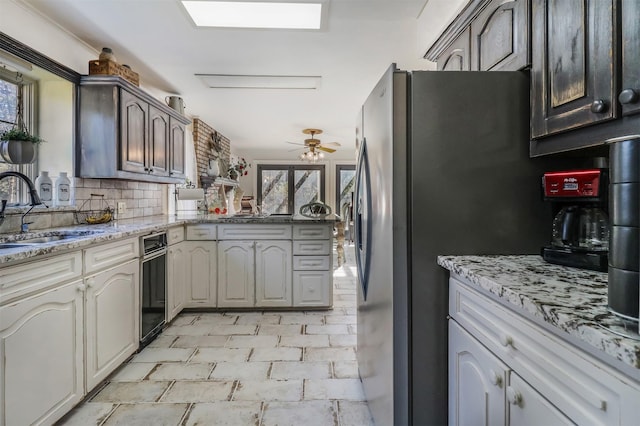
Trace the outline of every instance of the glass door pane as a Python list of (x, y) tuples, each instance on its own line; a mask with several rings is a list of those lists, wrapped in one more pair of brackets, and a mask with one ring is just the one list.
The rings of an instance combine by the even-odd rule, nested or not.
[(318, 201), (323, 201), (321, 198), (321, 171), (316, 169), (314, 170), (295, 170), (294, 175), (294, 209), (293, 214), (298, 214), (301, 207), (306, 204)]
[(347, 214), (345, 206), (349, 206), (352, 201), (352, 194), (354, 190), (355, 180), (355, 166), (350, 166), (337, 166), (337, 190), (336, 194), (337, 196), (336, 205), (338, 209), (335, 213), (344, 218)]
[(268, 214), (288, 214), (288, 209), (289, 197), (288, 178), (289, 174), (287, 169), (280, 169), (278, 170), (261, 170), (260, 176), (261, 182), (261, 198), (262, 212)]

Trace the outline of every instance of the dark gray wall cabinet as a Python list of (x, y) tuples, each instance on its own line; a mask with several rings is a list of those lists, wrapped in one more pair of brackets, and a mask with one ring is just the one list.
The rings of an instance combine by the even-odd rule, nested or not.
[(470, 71), (470, 31), (468, 28), (458, 36), (442, 53), (437, 59), (437, 69), (445, 71)]
[(79, 139), (77, 144), (76, 167), (76, 175), (85, 178), (113, 178), (164, 183), (180, 183), (185, 179), (184, 171), (185, 127), (189, 120), (164, 104), (119, 77), (93, 76), (81, 77), (79, 93)]

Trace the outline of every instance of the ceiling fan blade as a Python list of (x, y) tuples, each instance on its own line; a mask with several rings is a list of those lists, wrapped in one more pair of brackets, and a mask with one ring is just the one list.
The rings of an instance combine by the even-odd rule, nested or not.
[(331, 148), (327, 148), (323, 146), (316, 146), (315, 149), (323, 151), (328, 153), (332, 153), (336, 151), (336, 150)]
[(342, 145), (338, 142), (331, 142), (327, 143), (322, 143), (323, 146), (340, 146)]
[(285, 143), (292, 144), (296, 145), (305, 146), (305, 144), (297, 143), (293, 142), (285, 141)]

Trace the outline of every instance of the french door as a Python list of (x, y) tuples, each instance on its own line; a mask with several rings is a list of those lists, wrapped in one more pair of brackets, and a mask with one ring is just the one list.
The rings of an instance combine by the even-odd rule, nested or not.
[(257, 187), (258, 197), (258, 203), (262, 208), (262, 213), (273, 214), (297, 214), (302, 206), (312, 202), (325, 201), (325, 165), (258, 165), (258, 183)]

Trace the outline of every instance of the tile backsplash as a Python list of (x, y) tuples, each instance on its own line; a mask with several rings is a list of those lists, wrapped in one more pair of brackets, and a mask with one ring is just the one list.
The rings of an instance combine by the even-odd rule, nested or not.
[[(108, 179), (92, 179), (74, 178), (73, 191), (75, 205), (71, 206), (46, 208), (42, 206), (35, 207), (27, 216), (25, 221), (32, 222), (28, 227), (32, 230), (43, 229), (77, 224), (74, 213), (81, 210), (100, 209), (100, 197), (94, 197), (94, 201), (84, 203), (92, 198), (91, 194), (103, 195), (107, 204), (115, 210), (118, 202), (124, 202), (126, 206), (126, 212), (115, 217), (119, 219), (124, 219), (165, 214), (167, 210), (167, 198), (168, 184), (163, 184), (131, 181)], [(0, 227), (0, 233), (20, 232), (21, 215), (26, 212), (28, 208), (8, 208), (5, 221)]]

